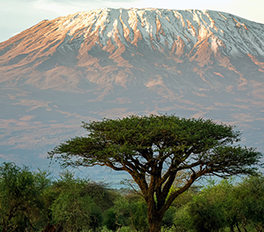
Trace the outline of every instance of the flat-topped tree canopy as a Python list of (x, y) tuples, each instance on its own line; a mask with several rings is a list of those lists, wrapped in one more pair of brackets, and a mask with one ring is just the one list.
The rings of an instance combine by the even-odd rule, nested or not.
[[(232, 127), (224, 124), (217, 124), (211, 120), (189, 118), (181, 118), (174, 115), (166, 115), (160, 115), (140, 116), (134, 115), (117, 119), (109, 119), (105, 118), (100, 121), (95, 121), (88, 123), (83, 123), (83, 128), (89, 132), (86, 137), (76, 137), (63, 143), (56, 147), (49, 154), (50, 158), (58, 159), (63, 166), (92, 166), (96, 165), (107, 166), (118, 171), (122, 170), (127, 171), (138, 185), (148, 206), (148, 216), (150, 227), (150, 231), (160, 231), (161, 220), (174, 199), (185, 191), (192, 185), (194, 181), (203, 176), (209, 174), (224, 177), (240, 174), (255, 174), (262, 154), (258, 152), (253, 148), (242, 147), (234, 144), (240, 141), (241, 134)], [(185, 183), (173, 192), (169, 192), (178, 173), (183, 171), (189, 174)]]

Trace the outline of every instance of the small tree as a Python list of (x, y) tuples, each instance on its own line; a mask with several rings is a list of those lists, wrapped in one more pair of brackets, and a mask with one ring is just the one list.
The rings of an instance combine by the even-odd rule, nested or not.
[[(66, 172), (61, 176), (61, 180), (59, 180), (53, 184), (53, 191), (58, 192), (58, 195), (54, 201), (51, 207), (53, 219), (56, 224), (60, 226), (67, 231), (72, 231), (76, 232), (84, 230), (83, 229), (95, 231), (98, 231), (102, 224), (103, 220), (101, 207), (110, 203), (105, 203), (102, 198), (104, 197), (109, 201), (109, 195), (104, 187), (98, 184), (90, 183), (86, 180), (82, 179), (75, 179), (72, 173)], [(98, 194), (95, 197), (94, 194)]]
[(42, 209), (44, 208), (44, 202), (42, 198), (44, 190), (50, 185), (50, 181), (47, 177), (48, 174), (46, 172), (42, 172), (34, 173), (30, 172), (28, 167), (21, 168), (17, 166), (13, 163), (3, 163), (0, 167), (0, 229), (2, 232), (7, 231), (17, 231), (36, 230), (38, 225), (42, 227), (46, 220), (40, 220), (46, 216)]
[(230, 196), (233, 187), (227, 180), (223, 180), (220, 184), (217, 185), (213, 182), (207, 185), (207, 187), (202, 190), (198, 195), (194, 196), (192, 200), (188, 205), (190, 218), (191, 218), (191, 223), (195, 231), (199, 232), (214, 231), (219, 231), (229, 225), (228, 220), (228, 210), (230, 210), (232, 204)]
[[(239, 145), (235, 146), (232, 143), (240, 141), (240, 132), (233, 131), (233, 127), (222, 124), (216, 124), (212, 120), (179, 118), (173, 115), (151, 115), (149, 116), (131, 116), (120, 119), (105, 119), (88, 123), (83, 123), (83, 127), (88, 131), (88, 135), (84, 137), (76, 137), (63, 143), (56, 147), (49, 154), (49, 158), (56, 158), (62, 161), (62, 165), (67, 166), (83, 166), (90, 167), (96, 165), (107, 166), (117, 171), (125, 171), (130, 174), (139, 187), (147, 204), (148, 212), (148, 219), (151, 232), (157, 231), (161, 231), (161, 222), (165, 213), (175, 198), (187, 190), (196, 180), (205, 175), (215, 175), (221, 177), (240, 174), (252, 174), (256, 172), (256, 165), (258, 164), (261, 154), (252, 148), (243, 148)], [(179, 171), (185, 171), (190, 174), (187, 176), (186, 181), (173, 192), (169, 192)]]
[(264, 179), (263, 174), (259, 176), (253, 176), (245, 178), (242, 182), (237, 185), (232, 193), (232, 203), (233, 203), (230, 217), (232, 218), (232, 216), (240, 222), (244, 229), (248, 224), (253, 224), (257, 232), (263, 231), (264, 225)]

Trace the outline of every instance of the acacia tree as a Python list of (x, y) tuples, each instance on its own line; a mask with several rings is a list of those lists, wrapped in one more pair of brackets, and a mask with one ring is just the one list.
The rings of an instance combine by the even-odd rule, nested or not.
[[(88, 167), (96, 165), (107, 166), (117, 171), (124, 171), (128, 172), (140, 188), (148, 208), (148, 219), (151, 232), (160, 231), (162, 219), (166, 211), (174, 200), (177, 197), (188, 189), (196, 180), (205, 175), (215, 175), (221, 177), (240, 174), (252, 174), (256, 173), (261, 154), (252, 148), (242, 147), (238, 145), (232, 145), (240, 140), (240, 133), (233, 130), (232, 126), (221, 124), (216, 124), (212, 120), (179, 118), (174, 115), (161, 115), (139, 116), (134, 115), (118, 119), (107, 119), (105, 118), (101, 121), (95, 121), (88, 123), (83, 123), (83, 128), (88, 131), (87, 136), (81, 137), (76, 137), (61, 144), (48, 153), (50, 158), (58, 159), (63, 166), (86, 166)], [(184, 172), (189, 173), (184, 183), (172, 192), (170, 190), (178, 172)]]

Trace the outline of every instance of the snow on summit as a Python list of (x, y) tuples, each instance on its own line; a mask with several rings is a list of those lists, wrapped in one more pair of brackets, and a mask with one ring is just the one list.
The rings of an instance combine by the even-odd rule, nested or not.
[[(0, 64), (10, 63), (8, 60), (12, 59), (11, 64), (24, 61), (31, 62), (42, 57), (45, 59), (56, 52), (60, 52), (60, 56), (64, 54), (63, 60), (60, 62), (67, 64), (75, 58), (80, 61), (79, 64), (85, 62), (87, 57), (87, 51), (98, 49), (110, 53), (115, 61), (124, 64), (125, 61), (121, 58), (117, 59), (117, 53), (121, 54), (126, 50), (132, 51), (133, 50), (150, 52), (155, 51), (166, 54), (173, 54), (179, 57), (187, 55), (190, 59), (197, 59), (200, 53), (214, 54), (216, 56), (242, 56), (250, 54), (252, 56), (264, 56), (264, 25), (257, 23), (226, 13), (216, 11), (149, 9), (116, 9), (104, 8), (95, 10), (80, 12), (51, 20), (45, 20), (0, 44)], [(6, 49), (9, 45), (12, 49)], [(27, 60), (23, 59), (27, 56)]]
[(61, 17), (49, 22), (58, 28), (58, 33), (64, 32), (69, 36), (82, 37), (84, 39), (91, 36), (98, 36), (96, 42), (102, 46), (106, 46), (111, 42), (114, 46), (118, 46), (119, 41), (124, 44), (130, 43), (137, 46), (138, 40), (143, 40), (145, 44), (150, 48), (162, 50), (171, 50), (179, 41), (183, 41), (189, 51), (203, 41), (208, 40), (214, 52), (218, 49), (227, 54), (237, 55), (250, 53), (252, 55), (264, 55), (264, 44), (263, 40), (264, 34), (264, 25), (258, 24), (236, 16), (226, 13), (213, 11), (187, 10), (142, 9), (113, 9), (106, 8), (90, 11), (80, 12), (65, 17)]

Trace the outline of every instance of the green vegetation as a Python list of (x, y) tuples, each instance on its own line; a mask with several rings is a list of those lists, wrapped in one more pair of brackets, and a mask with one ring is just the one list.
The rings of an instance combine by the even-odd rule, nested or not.
[[(25, 167), (21, 168), (12, 163), (5, 163), (0, 166), (0, 231), (11, 232), (30, 231), (34, 232), (49, 231), (74, 231), (87, 232), (102, 231), (106, 232), (115, 231), (125, 232), (132, 231), (149, 231), (149, 227), (147, 215), (147, 205), (141, 195), (133, 190), (127, 190), (120, 194), (118, 190), (109, 189), (106, 185), (90, 181), (86, 179), (77, 179), (69, 172), (62, 173), (59, 179), (51, 180), (46, 172), (31, 172)], [(245, 177), (242, 181), (236, 183), (231, 179), (225, 179), (220, 182), (210, 181), (203, 187), (191, 187), (177, 198), (163, 216), (161, 231), (166, 232), (180, 231), (185, 232), (227, 231), (236, 232), (244, 231), (251, 232), (259, 232), (263, 230), (264, 224), (264, 179), (262, 175)], [(177, 189), (177, 183), (172, 187)]]
[[(252, 148), (243, 147), (233, 144), (240, 140), (240, 133), (233, 130), (233, 127), (222, 124), (216, 124), (210, 120), (196, 119), (187, 119), (164, 115), (133, 116), (120, 119), (104, 119), (99, 122), (84, 123), (83, 127), (89, 132), (87, 137), (77, 137), (59, 145), (49, 153), (49, 157), (62, 161), (62, 166), (92, 166), (96, 165), (107, 166), (115, 170), (127, 171), (132, 177), (131, 181), (139, 187), (138, 191), (128, 190), (121, 194), (101, 183), (97, 183), (84, 179), (76, 179), (73, 174), (67, 171), (61, 174), (59, 179), (51, 179), (46, 171), (31, 172), (27, 167), (20, 168), (13, 163), (3, 163), (0, 167), (0, 232), (40, 231), (45, 232), (67, 231), (71, 232), (120, 231), (148, 231), (153, 232), (168, 231), (195, 231), (199, 232), (214, 231), (262, 231), (264, 224), (264, 177), (257, 173), (261, 154)], [(192, 185), (194, 182), (207, 175), (227, 178), (241, 173), (246, 177), (239, 183), (234, 184), (231, 180), (225, 179), (218, 183), (211, 180), (204, 187)]]
[[(170, 208), (175, 200), (189, 189), (195, 181), (206, 175), (214, 175), (220, 177), (226, 177), (241, 174), (256, 174), (261, 154), (252, 148), (243, 147), (233, 144), (240, 140), (240, 133), (233, 130), (233, 127), (222, 124), (216, 124), (212, 120), (179, 118), (173, 115), (152, 115), (148, 116), (131, 116), (120, 119), (105, 119), (95, 122), (83, 123), (83, 127), (88, 131), (88, 135), (84, 137), (77, 137), (67, 141), (54, 148), (49, 154), (51, 159), (58, 159), (65, 166), (72, 166), (76, 167), (83, 166), (88, 167), (96, 165), (106, 166), (118, 171), (125, 171), (129, 173), (140, 190), (145, 203), (134, 203), (129, 206), (131, 220), (134, 230), (157, 232), (161, 231), (162, 222), (170, 226), (171, 214), (165, 212), (173, 212)], [(205, 206), (209, 202), (207, 195), (194, 198), (194, 202), (190, 206), (196, 214), (190, 216), (198, 221), (192, 221), (197, 231), (206, 231), (209, 227), (214, 230), (225, 227), (226, 221), (222, 219), (225, 212), (216, 210), (224, 204), (216, 201), (207, 212)], [(113, 216), (117, 217), (115, 223), (119, 228), (122, 221), (117, 212), (109, 211), (108, 221), (114, 221)], [(146, 213), (148, 221), (148, 229), (143, 217)], [(129, 214), (125, 209), (121, 209), (123, 216)], [(198, 216), (202, 209), (203, 213), (199, 218)], [(175, 188), (172, 187), (175, 182), (177, 183)], [(186, 207), (184, 212), (188, 215)], [(217, 216), (211, 216), (213, 212)], [(180, 178), (183, 174), (185, 178)], [(199, 205), (201, 201), (204, 205)], [(210, 227), (214, 224), (214, 228)]]

